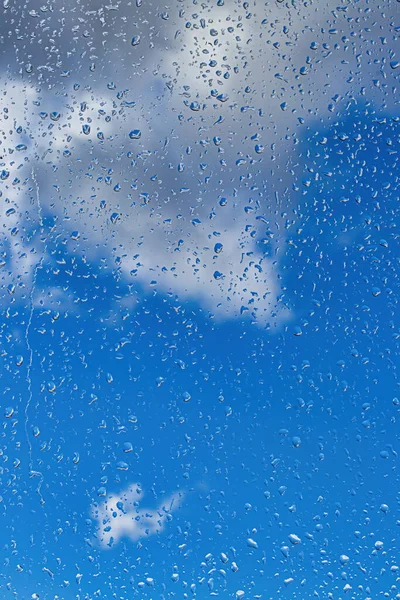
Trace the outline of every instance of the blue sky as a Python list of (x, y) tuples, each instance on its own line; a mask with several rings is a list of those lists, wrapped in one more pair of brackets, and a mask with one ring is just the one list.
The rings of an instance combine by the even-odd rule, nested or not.
[[(38, 7), (60, 39), (58, 63), (32, 36), (22, 57), (17, 37), (5, 45), (2, 179), (2, 313), (1, 330), (3, 435), (0, 446), (1, 596), (15, 599), (170, 598), (367, 598), (398, 597), (399, 456), (398, 304), (398, 113), (393, 89), (396, 83), (394, 5), (388, 1), (374, 16), (366, 1), (343, 10), (283, 4), (264, 8), (269, 30), (266, 39), (258, 5), (211, 6), (156, 8), (137, 7), (77, 7), (61, 19)], [(222, 22), (246, 39), (227, 43), (211, 30)], [(22, 11), (4, 6), (5, 24), (29, 25)], [(227, 70), (206, 88), (206, 69)], [(210, 40), (200, 37), (201, 18), (210, 18)], [(96, 50), (104, 29), (115, 42), (103, 44), (104, 55)], [(268, 62), (262, 60), (276, 39), (280, 40)], [(140, 31), (139, 57), (130, 40)], [(216, 101), (213, 85), (230, 97)], [(35, 31), (50, 32), (36, 20)]]

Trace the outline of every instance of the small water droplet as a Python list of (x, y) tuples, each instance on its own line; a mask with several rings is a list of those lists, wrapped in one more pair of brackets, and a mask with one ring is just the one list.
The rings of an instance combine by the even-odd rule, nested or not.
[(293, 534), (289, 534), (288, 538), (290, 542), (294, 545), (297, 545), (301, 543), (301, 541), (300, 537), (295, 534), (291, 533)]
[(117, 464), (117, 469), (119, 470), (126, 471), (130, 468), (129, 467), (127, 463), (123, 461), (119, 461)]
[(191, 398), (191, 396), (189, 392), (185, 391), (184, 393), (183, 391), (182, 398), (184, 402), (189, 402)]
[(124, 442), (123, 447), (123, 452), (125, 453), (129, 453), (133, 451), (133, 446), (131, 442)]
[(129, 135), (130, 139), (132, 139), (136, 140), (141, 138), (141, 132), (139, 129), (135, 129), (135, 130), (130, 131)]

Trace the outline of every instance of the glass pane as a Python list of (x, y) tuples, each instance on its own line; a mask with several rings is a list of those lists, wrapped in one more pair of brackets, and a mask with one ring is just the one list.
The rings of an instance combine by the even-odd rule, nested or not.
[(214, 1), (134, 2), (3, 0), (0, 7), (1, 65), (0, 148), (2, 431), (0, 442), (0, 598), (48, 600), (220, 598), (248, 599), (303, 598), (400, 598), (398, 546), (399, 358), (398, 280), (399, 252), (398, 151), (399, 3), (395, 1)]

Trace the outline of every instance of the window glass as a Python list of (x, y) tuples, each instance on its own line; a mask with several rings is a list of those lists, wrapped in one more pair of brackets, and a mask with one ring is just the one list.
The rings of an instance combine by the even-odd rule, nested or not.
[(241, 599), (312, 598), (352, 599), (399, 598), (399, 317), (399, 180), (398, 153), (399, 1), (174, 0), (166, 4), (142, 0), (69, 0), (2, 0), (0, 7), (0, 172), (1, 276), (0, 597), (7, 600), (182, 599), (215, 597)]

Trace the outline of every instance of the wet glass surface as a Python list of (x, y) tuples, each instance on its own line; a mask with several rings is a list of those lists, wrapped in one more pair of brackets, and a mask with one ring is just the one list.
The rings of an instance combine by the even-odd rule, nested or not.
[(236, 600), (290, 598), (399, 598), (399, 339), (399, 111), (399, 2), (184, 1), (162, 5), (144, 0), (133, 2), (3, 0), (0, 6), (1, 67), (0, 146), (1, 299), (0, 598), (46, 600), (232, 598)]

